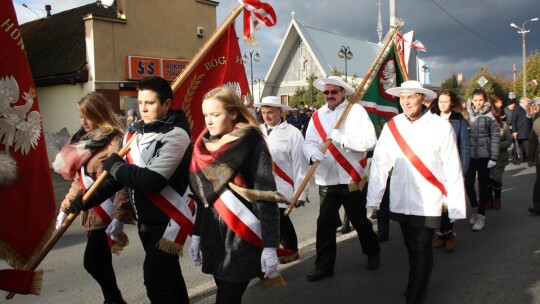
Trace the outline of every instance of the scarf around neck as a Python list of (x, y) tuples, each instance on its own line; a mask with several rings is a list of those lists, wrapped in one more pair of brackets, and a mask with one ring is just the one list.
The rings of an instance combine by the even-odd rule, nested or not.
[(85, 132), (84, 128), (80, 128), (71, 138), (66, 146), (63, 147), (60, 152), (56, 155), (55, 160), (52, 165), (56, 173), (61, 174), (66, 179), (72, 179), (75, 175), (87, 162), (95, 154), (107, 146), (114, 137), (119, 135), (114, 132), (106, 135), (102, 135), (101, 130), (97, 129), (87, 133)]
[(239, 123), (233, 131), (219, 138), (211, 138), (208, 131), (203, 132), (195, 142), (192, 160), (190, 168), (190, 181), (194, 192), (204, 205), (212, 205), (215, 200), (228, 184), (232, 182), (242, 187), (246, 186), (241, 176), (238, 174), (242, 166), (248, 157), (253, 157), (250, 152), (257, 142), (263, 140), (257, 130), (253, 127), (247, 124)]

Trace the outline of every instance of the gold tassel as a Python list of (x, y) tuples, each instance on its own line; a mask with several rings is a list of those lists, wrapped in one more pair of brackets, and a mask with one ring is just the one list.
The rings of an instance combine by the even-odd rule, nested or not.
[(124, 232), (120, 232), (117, 237), (117, 239), (111, 248), (112, 253), (113, 253), (118, 256), (120, 255), (120, 253), (124, 248), (125, 247), (129, 245), (129, 241), (128, 237)]
[(180, 256), (183, 256), (183, 245), (179, 244), (164, 238), (161, 238), (157, 245), (157, 247), (161, 250), (171, 254), (176, 254)]
[(38, 270), (34, 272), (30, 293), (35, 295), (39, 295), (41, 291), (42, 283), (43, 279), (43, 275), (44, 271), (42, 270)]
[(271, 278), (262, 278), (261, 280), (263, 289), (268, 289), (276, 287), (282, 287), (286, 286), (286, 283), (282, 275), (280, 274), (278, 274), (278, 276)]

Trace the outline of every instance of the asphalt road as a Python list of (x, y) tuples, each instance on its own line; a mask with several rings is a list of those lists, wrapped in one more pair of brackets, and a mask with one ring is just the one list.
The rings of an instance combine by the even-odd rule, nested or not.
[[(457, 248), (453, 254), (439, 250), (435, 250), (435, 262), (426, 303), (540, 303), (540, 217), (528, 215), (527, 209), (531, 204), (531, 195), (535, 177), (534, 169), (524, 165), (507, 165), (503, 187), (503, 202), (501, 210), (488, 210), (485, 229), (480, 232), (472, 232), (466, 220), (456, 222)], [(365, 270), (366, 259), (362, 252), (355, 232), (344, 235), (338, 234), (338, 255), (334, 276), (318, 282), (309, 282), (304, 278), (314, 267), (314, 235), (319, 202), (316, 187), (312, 187), (310, 194), (311, 203), (306, 207), (294, 210), (291, 216), (295, 224), (301, 245), (301, 258), (296, 262), (280, 266), (288, 286), (263, 290), (260, 283), (254, 280), (244, 295), (244, 303), (404, 303), (403, 293), (406, 286), (408, 271), (408, 262), (399, 227), (396, 223), (391, 223), (390, 240), (381, 244), (381, 268), (374, 272)], [(0, 299), (1, 303), (102, 303), (103, 299), (98, 285), (83, 268), (82, 259), (86, 241), (86, 237), (79, 224), (73, 224), (39, 267), (46, 270), (41, 296), (29, 296), (17, 295), (11, 300)], [(130, 245), (117, 257), (113, 257), (118, 282), (127, 303), (148, 303), (142, 279), (142, 263), (144, 254), (134, 226), (127, 226), (126, 231), (130, 239)], [(192, 303), (213, 303), (215, 290), (212, 277), (201, 273), (199, 268), (193, 266), (186, 255), (180, 259), (183, 273)], [(54, 176), (56, 197), (58, 202), (63, 198), (69, 184)]]

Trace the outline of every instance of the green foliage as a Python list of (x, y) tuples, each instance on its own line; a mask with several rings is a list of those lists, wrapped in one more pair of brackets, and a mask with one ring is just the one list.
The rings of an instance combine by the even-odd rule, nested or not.
[(313, 82), (318, 78), (312, 74), (306, 80), (308, 87), (296, 87), (295, 93), (292, 97), (290, 102), (290, 106), (299, 108), (303, 108), (306, 104), (308, 107), (313, 106), (319, 108), (324, 105), (324, 98), (322, 93), (313, 86)]
[(460, 82), (459, 84), (457, 76), (453, 73), (449, 78), (443, 81), (442, 81), (440, 85), (441, 89), (444, 89), (453, 91), (456, 95), (461, 96), (463, 90), (463, 86)]
[(490, 97), (497, 96), (503, 100), (503, 101), (508, 99), (508, 93), (510, 89), (508, 86), (508, 81), (504, 78), (502, 74), (493, 75), (490, 71), (488, 67), (482, 65), (477, 72), (472, 76), (470, 80), (466, 86), (462, 96), (465, 100), (470, 97), (474, 89), (481, 86), (477, 82), (481, 76), (485, 77), (488, 81), (484, 88)]
[[(540, 86), (533, 86), (529, 83), (534, 79), (540, 82), (540, 53), (536, 49), (526, 60), (526, 78), (527, 76), (526, 85), (526, 93), (528, 97), (533, 97), (540, 96)], [(522, 97), (523, 87), (523, 70), (521, 69), (518, 74), (518, 78), (516, 82), (516, 98), (519, 100), (520, 97)]]

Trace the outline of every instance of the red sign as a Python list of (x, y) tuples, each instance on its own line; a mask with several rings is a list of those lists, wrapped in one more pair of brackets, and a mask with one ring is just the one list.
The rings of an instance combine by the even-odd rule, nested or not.
[(134, 80), (141, 79), (148, 76), (162, 76), (161, 61), (159, 58), (146, 57), (136, 56), (126, 56), (126, 78), (130, 80)]

